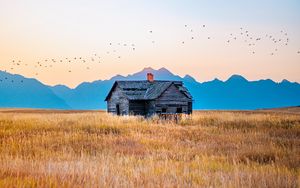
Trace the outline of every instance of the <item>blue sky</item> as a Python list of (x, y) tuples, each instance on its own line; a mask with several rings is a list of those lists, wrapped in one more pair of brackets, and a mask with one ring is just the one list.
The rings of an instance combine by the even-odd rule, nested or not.
[[(203, 1), (189, 0), (181, 1), (177, 0), (153, 1), (128, 0), (118, 1), (97, 1), (69, 0), (61, 1), (29, 0), (25, 1), (17, 0), (0, 0), (0, 54), (0, 69), (30, 77), (35, 77), (48, 84), (64, 83), (72, 87), (83, 81), (89, 81), (108, 78), (116, 74), (129, 74), (150, 66), (156, 68), (164, 67), (182, 76), (188, 73), (200, 81), (210, 80), (216, 78), (225, 79), (234, 74), (241, 74), (251, 80), (263, 78), (270, 78), (276, 81), (287, 79), (300, 82), (300, 57), (297, 53), (300, 49), (300, 1), (292, 0), (242, 0), (219, 0)], [(263, 38), (266, 34), (271, 35), (278, 40), (289, 39), (289, 45), (287, 46), (272, 43), (265, 38), (254, 47), (245, 45), (246, 39), (240, 35), (240, 27), (250, 32), (252, 37)], [(35, 68), (35, 63), (47, 59), (62, 59), (66, 57), (81, 57), (85, 57), (90, 64), (88, 66), (78, 62), (56, 64), (50, 69)], [(14, 59), (21, 60), (29, 66), (11, 67)], [(101, 55), (101, 63), (90, 62), (94, 53)], [(134, 52), (128, 47), (132, 44), (136, 45)], [(236, 41), (232, 41), (230, 34), (238, 37)], [(116, 44), (128, 44), (128, 46), (121, 48)], [(225, 42), (231, 39), (230, 46)], [(283, 39), (283, 33), (289, 34)], [(188, 32), (193, 29), (193, 33)], [(45, 61), (45, 66), (49, 66)], [(150, 29), (153, 33), (149, 34)], [(53, 77), (54, 72), (57, 76)]]

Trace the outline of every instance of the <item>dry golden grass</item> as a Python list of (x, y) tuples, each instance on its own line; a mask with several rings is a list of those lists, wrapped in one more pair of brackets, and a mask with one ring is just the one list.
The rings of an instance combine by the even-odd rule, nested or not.
[(120, 117), (112, 116), (103, 112), (85, 112), (33, 111), (26, 111), (2, 110), (0, 114), (0, 187), (142, 187), (252, 187), (299, 187), (300, 175), (300, 114), (290, 114), (266, 112), (195, 112), (191, 118), (184, 118), (177, 124), (170, 122), (162, 122), (155, 118), (147, 120), (137, 117)]

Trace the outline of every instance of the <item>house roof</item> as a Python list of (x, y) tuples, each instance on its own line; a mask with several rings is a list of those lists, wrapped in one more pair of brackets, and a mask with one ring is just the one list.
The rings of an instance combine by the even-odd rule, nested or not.
[(152, 100), (157, 98), (168, 88), (173, 84), (178, 88), (180, 92), (181, 92), (190, 99), (192, 99), (191, 95), (188, 91), (183, 85), (184, 84), (180, 81), (160, 81), (156, 80), (152, 82), (146, 81), (116, 81), (105, 99), (105, 101), (107, 101), (111, 95), (113, 91), (117, 86), (122, 90), (124, 95), (130, 100)]

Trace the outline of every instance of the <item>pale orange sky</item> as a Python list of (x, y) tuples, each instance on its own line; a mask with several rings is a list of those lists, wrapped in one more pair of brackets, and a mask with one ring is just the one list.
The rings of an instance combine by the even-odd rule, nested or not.
[[(91, 1), (67, 0), (62, 2), (57, 0), (47, 1), (27, 0), (29, 1), (0, 0), (0, 70), (6, 70), (11, 73), (21, 74), (27, 77), (34, 77), (48, 85), (63, 84), (73, 87), (84, 81), (92, 81), (100, 79), (107, 79), (117, 74), (127, 75), (139, 71), (145, 67), (161, 68), (165, 67), (172, 72), (181, 76), (188, 74), (194, 77), (199, 81), (211, 80), (217, 77), (224, 80), (233, 74), (240, 74), (251, 80), (270, 78), (276, 81), (284, 79), (300, 82), (300, 19), (300, 4), (297, 0), (275, 1), (266, 0), (262, 2), (258, 0), (246, 1), (231, 0), (225, 2), (220, 0), (210, 1), (178, 1), (140, 1), (136, 0), (110, 1)], [(263, 38), (250, 47), (245, 37), (239, 33), (247, 31), (254, 38)], [(266, 38), (266, 34), (281, 40), (290, 39), (286, 47), (282, 41), (275, 43)], [(72, 63), (48, 63), (52, 59), (58, 61), (67, 58), (72, 59)], [(95, 53), (100, 57), (100, 63), (91, 60)], [(21, 60), (20, 65), (12, 65), (13, 60)], [(78, 61), (79, 56), (88, 60), (84, 63)], [(35, 67), (37, 61), (42, 62), (43, 67)], [(237, 36), (237, 40), (233, 40), (233, 36)], [(226, 43), (229, 38), (231, 43)]]

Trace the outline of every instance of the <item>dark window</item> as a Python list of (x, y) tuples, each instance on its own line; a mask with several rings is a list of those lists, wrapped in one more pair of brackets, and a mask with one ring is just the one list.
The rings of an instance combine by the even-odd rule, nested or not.
[(117, 115), (120, 115), (120, 105), (118, 103), (116, 106), (116, 111)]
[(162, 113), (166, 113), (167, 112), (167, 108), (162, 108)]
[(176, 109), (176, 113), (182, 113), (182, 108), (180, 107)]

